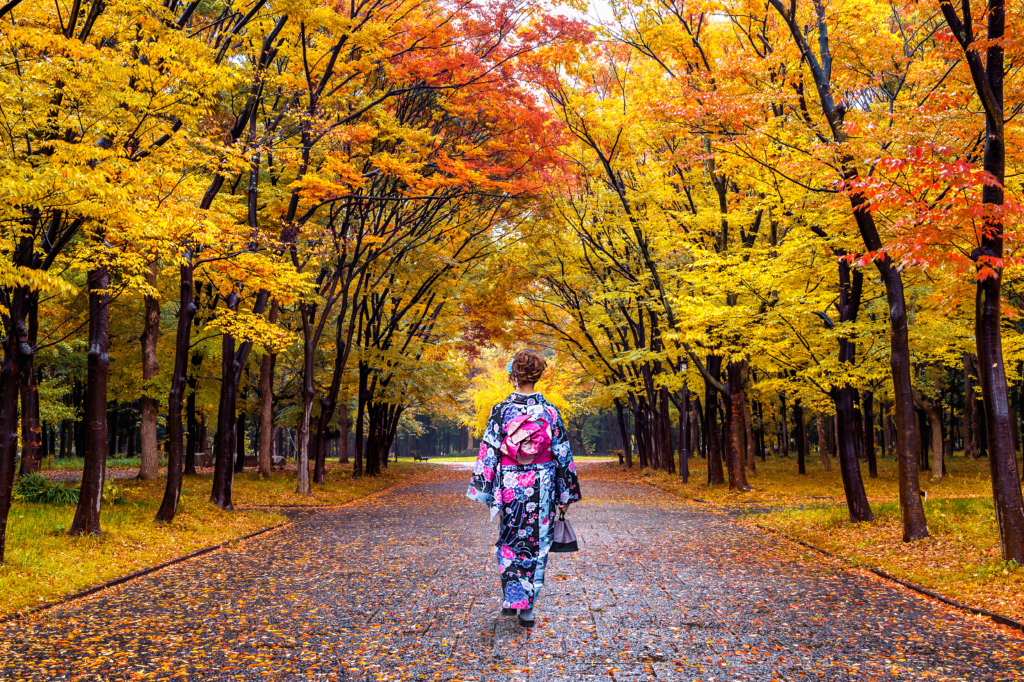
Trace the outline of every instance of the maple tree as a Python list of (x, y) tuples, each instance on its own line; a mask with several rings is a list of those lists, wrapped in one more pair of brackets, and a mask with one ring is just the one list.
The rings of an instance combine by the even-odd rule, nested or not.
[(141, 434), (140, 478), (158, 477), (163, 443), (168, 475), (157, 520), (174, 519), (184, 483), (212, 448), (212, 503), (229, 510), (246, 452), (258, 447), (257, 470), (267, 479), (286, 441), (296, 460), (296, 493), (309, 497), (325, 482), (332, 442), (357, 477), (381, 475), (398, 438), (437, 423), (458, 430), (508, 387), (499, 353), (542, 346), (558, 370), (547, 386), (565, 409), (578, 448), (591, 418), (616, 431), (625, 462), (689, 478), (692, 458), (706, 459), (707, 484), (743, 493), (758, 487), (759, 463), (776, 456), (806, 476), (813, 445), (827, 469), (835, 456), (851, 522), (874, 519), (863, 479), (879, 476), (879, 458), (897, 457), (902, 540), (928, 536), (918, 477), (944, 481), (957, 443), (970, 458), (988, 454), (1003, 558), (1024, 561), (1024, 514), (1017, 457), (1024, 343), (1018, 321), (1018, 79), (1012, 69), (1018, 13), (989, 0), (983, 37), (970, 2), (647, 0), (611, 3), (611, 19), (588, 27), (528, 0), (472, 3), (371, 0), (353, 3), (145, 3), (17, 0), (0, 7), (5, 58), (0, 64), (0, 103), (10, 122), (0, 133), (7, 152), (0, 173), (0, 279), (4, 353), (0, 376), (0, 557), (14, 479), (37, 469), (58, 421), (63, 451), (85, 456), (74, 532), (99, 533), (106, 459)]

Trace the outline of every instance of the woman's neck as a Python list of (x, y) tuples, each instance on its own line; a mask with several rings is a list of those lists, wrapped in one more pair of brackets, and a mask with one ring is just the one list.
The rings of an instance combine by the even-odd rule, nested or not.
[(517, 391), (516, 392), (521, 395), (532, 395), (536, 393), (535, 387), (535, 383), (520, 383)]

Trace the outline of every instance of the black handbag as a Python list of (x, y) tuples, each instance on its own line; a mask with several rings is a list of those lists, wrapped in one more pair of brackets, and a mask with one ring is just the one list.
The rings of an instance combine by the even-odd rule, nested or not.
[(578, 551), (578, 543), (576, 535), (570, 523), (565, 517), (565, 513), (561, 511), (559, 519), (555, 521), (553, 529), (553, 542), (549, 552), (564, 553)]

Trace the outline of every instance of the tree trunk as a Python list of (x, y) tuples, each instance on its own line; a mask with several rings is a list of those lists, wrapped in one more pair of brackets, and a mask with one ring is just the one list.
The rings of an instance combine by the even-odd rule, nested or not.
[(888, 456), (892, 455), (894, 450), (893, 435), (894, 429), (891, 414), (891, 404), (888, 400), (883, 403), (884, 408), (882, 417), (883, 439), (886, 455)]
[(785, 394), (780, 394), (781, 408), (781, 419), (782, 441), (779, 454), (783, 458), (787, 458), (789, 450), (788, 418), (787, 413), (786, 397)]
[(818, 411), (816, 415), (819, 446), (819, 454), (824, 471), (831, 471), (831, 462), (828, 452), (828, 438), (827, 434), (828, 430), (827, 424), (832, 421), (831, 418), (825, 417), (821, 411)]
[[(213, 484), (210, 501), (222, 509), (233, 510), (232, 497), (233, 470), (235, 447), (235, 418), (237, 402), (237, 383), (235, 378), (238, 370), (236, 363), (235, 340), (231, 334), (224, 333), (222, 340), (222, 357), (221, 386), (214, 451), (215, 455)], [(225, 300), (227, 308), (232, 311), (238, 311), (238, 292), (232, 291)]]
[(302, 401), (302, 415), (299, 427), (298, 440), (297, 473), (297, 482), (296, 493), (301, 495), (312, 496), (309, 475), (309, 434), (314, 395), (313, 373), (314, 369), (314, 355), (313, 324), (315, 317), (314, 308), (304, 302), (300, 305), (300, 314), (302, 319), (303, 337), (303, 352)]
[(756, 443), (754, 435), (752, 416), (747, 395), (744, 389), (740, 398), (740, 404), (743, 408), (741, 413), (743, 420), (743, 424), (745, 432), (746, 456), (746, 465), (752, 475), (756, 475)]
[[(4, 354), (3, 363), (0, 367), (0, 565), (4, 561), (6, 542), (6, 527), (12, 499), (15, 474), (18, 442), (18, 399), (22, 373), (35, 350), (28, 343), (27, 317), (29, 292), (26, 287), (15, 287), (10, 296), (10, 305), (5, 319), (6, 327), (3, 340)], [(32, 246), (31, 241), (24, 239), (20, 249), (30, 255)]]
[[(671, 415), (669, 392), (667, 387), (663, 385), (660, 388), (661, 417), (660, 422), (662, 447), (663, 445), (662, 458), (663, 470), (670, 474), (675, 474), (674, 456), (672, 438)], [(582, 428), (580, 434), (581, 442), (583, 438)]]
[(691, 426), (690, 409), (690, 393), (688, 388), (684, 385), (682, 392), (683, 396), (679, 408), (679, 446), (680, 454), (679, 473), (684, 483), (688, 483), (689, 475), (689, 466), (688, 461), (691, 455), (691, 443), (690, 430)]
[(863, 441), (864, 451), (869, 467), (869, 478), (878, 478), (875, 448), (873, 404), (873, 395), (869, 390), (862, 391), (863, 419)]
[(186, 370), (189, 357), (192, 321), (196, 312), (194, 297), (193, 267), (190, 260), (180, 266), (179, 305), (175, 342), (175, 354), (168, 398), (167, 437), (168, 472), (165, 490), (161, 505), (156, 515), (156, 521), (169, 522), (174, 518), (181, 493), (183, 445), (182, 417), (183, 399), (186, 381)]
[(745, 427), (743, 417), (742, 363), (730, 362), (727, 368), (729, 396), (724, 396), (726, 409), (725, 427), (730, 435), (726, 450), (730, 489), (743, 490), (750, 490), (745, 473), (744, 459), (745, 437)]
[(244, 473), (245, 450), (245, 446), (247, 426), (246, 414), (243, 412), (238, 414), (236, 421), (236, 434), (235, 439), (236, 453), (234, 473)]
[[(36, 472), (39, 468), (42, 437), (39, 409), (38, 383), (34, 368), (34, 352), (28, 358), (21, 374), (20, 396), (21, 400), (22, 452), (20, 467), (20, 475), (26, 475)], [(37, 306), (34, 295), (30, 300), (28, 344), (34, 348), (36, 344), (37, 328)]]
[(838, 456), (851, 522), (870, 521), (874, 519), (864, 488), (861, 473), (854, 448), (853, 435), (853, 387), (846, 386), (842, 388), (832, 388), (832, 395), (837, 411), (837, 440)]
[(976, 376), (976, 362), (972, 354), (964, 353), (963, 357), (964, 371), (964, 411), (963, 428), (964, 450), (965, 456), (973, 460), (978, 458), (979, 443), (978, 420), (976, 413), (976, 403), (974, 385), (974, 380)]
[(632, 451), (632, 445), (629, 436), (628, 428), (624, 411), (624, 407), (621, 401), (615, 397), (614, 402), (619, 428), (623, 446), (623, 451), (627, 468), (632, 468), (633, 464)]
[(85, 459), (78, 505), (69, 531), (71, 535), (92, 534), (101, 535), (100, 516), (105, 470), (108, 432), (107, 423), (107, 384), (109, 372), (109, 272), (105, 265), (89, 272), (87, 280), (89, 289), (89, 320), (85, 419), (88, 426)]
[(806, 475), (807, 443), (805, 421), (801, 399), (797, 397), (793, 404), (794, 432), (797, 447), (798, 465), (798, 473), (802, 475)]
[[(262, 357), (259, 384), (260, 406), (260, 431), (258, 464), (260, 477), (268, 480), (271, 478), (273, 442), (273, 398), (272, 391), (274, 367), (274, 354), (268, 352)], [(276, 306), (276, 302), (272, 312)]]
[[(143, 392), (140, 400), (141, 422), (141, 445), (139, 479), (152, 480), (157, 478), (159, 471), (159, 457), (157, 443), (158, 400), (150, 395), (154, 390), (150, 383), (158, 377), (159, 372), (157, 349), (160, 321), (160, 305), (156, 295), (146, 295), (145, 300), (144, 329), (141, 337)], [(155, 288), (157, 280), (157, 265), (155, 261), (151, 265), (146, 277), (150, 286)]]
[(349, 442), (348, 407), (345, 402), (341, 402), (338, 406), (339, 436), (338, 451), (339, 449), (339, 464), (349, 464)]
[[(724, 474), (722, 466), (721, 437), (719, 433), (717, 422), (717, 391), (711, 383), (705, 381), (705, 435), (708, 448), (708, 485), (718, 485), (725, 482)], [(716, 356), (709, 356), (707, 360), (707, 370), (714, 378), (720, 376), (722, 359)]]

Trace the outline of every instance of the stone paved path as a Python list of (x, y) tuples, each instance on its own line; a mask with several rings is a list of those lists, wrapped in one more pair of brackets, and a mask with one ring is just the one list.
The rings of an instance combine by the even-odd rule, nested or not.
[(464, 499), (467, 471), (442, 470), (429, 482), (394, 488), (345, 507), (324, 512), (225, 551), (206, 556), (30, 618), (0, 626), (0, 680), (128, 679), (307, 680), (475, 680), (479, 681), (692, 680), (968, 680), (972, 682), (1024, 679), (1024, 639), (875, 579), (835, 568), (785, 542), (754, 532), (648, 487), (615, 482), (600, 465), (583, 465), (581, 476), (585, 500), (570, 514), (585, 546), (578, 554), (553, 556), (539, 608), (539, 627), (529, 634), (498, 614), (497, 576), (492, 567), (493, 526), (483, 508)]

